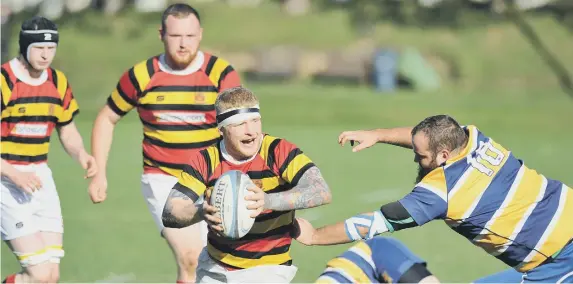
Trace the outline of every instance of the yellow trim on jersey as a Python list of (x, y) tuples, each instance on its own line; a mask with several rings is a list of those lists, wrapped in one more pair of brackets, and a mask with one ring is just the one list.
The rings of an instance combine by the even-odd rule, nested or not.
[[(208, 154), (207, 156), (208, 156), (211, 168), (210, 167), (210, 172), (213, 173), (214, 172), (216, 167), (218, 166), (220, 162), (219, 151), (218, 145), (210, 147), (209, 146), (206, 150)], [(219, 143), (221, 142), (216, 142)]]
[(354, 279), (351, 279), (359, 283), (370, 283), (371, 281), (369, 277), (364, 273), (364, 271), (353, 262), (349, 260), (342, 257), (337, 257), (328, 262), (327, 265), (329, 267), (341, 269)]
[(219, 88), (219, 80), (223, 71), (230, 65), (226, 60), (219, 58), (218, 57), (209, 75), (209, 78), (213, 84)]
[(516, 226), (524, 224), (520, 221), (529, 216), (525, 216), (527, 211), (530, 210), (531, 204), (536, 204), (535, 201), (541, 191), (544, 184), (544, 178), (535, 171), (524, 167), (524, 172), (522, 177), (517, 186), (516, 192), (506, 206), (492, 223), (486, 227), (490, 231), (496, 234), (488, 234), (477, 240), (476, 244), (483, 248), (486, 252), (491, 253), (499, 249), (508, 242), (508, 238), (517, 236), (521, 229)]
[(291, 161), (282, 174), (283, 179), (290, 183), (293, 179), (299, 172), (302, 168), (308, 164), (312, 163), (312, 162), (309, 157), (308, 157), (304, 154), (299, 154)]
[(2, 99), (5, 106), (7, 106), (10, 100), (12, 92), (7, 83), (9, 79), (10, 78), (5, 78), (3, 74), (1, 76), (1, 82)]
[[(37, 116), (54, 116), (59, 117), (63, 110), (62, 106), (57, 104), (49, 103), (34, 103), (32, 104), (16, 104), (12, 106), (6, 108), (6, 112), (2, 116), (2, 118), (9, 117)], [(17, 111), (21, 108), (23, 108), (23, 112)], [(50, 109), (52, 109), (54, 113), (50, 114)], [(17, 109), (15, 111), (11, 109)]]
[(261, 179), (260, 182), (262, 182), (262, 189), (265, 191), (273, 190), (274, 189), (280, 185), (283, 185), (285, 182), (280, 177), (276, 176), (274, 177), (270, 177)]
[(273, 144), (271, 143), (279, 138), (268, 135), (264, 135), (262, 143), (261, 148), (259, 152), (261, 157), (265, 163), (266, 164), (268, 164), (268, 159), (270, 154), (269, 151), (270, 145)]
[[(215, 102), (218, 95), (216, 92), (149, 92), (139, 100), (140, 104), (160, 105), (165, 104), (172, 104), (183, 105), (187, 104), (208, 105), (213, 105)], [(196, 94), (201, 94), (205, 97), (198, 102), (197, 99)], [(158, 97), (163, 96), (161, 100)]]
[[(207, 188), (205, 184), (198, 179), (196, 178), (192, 175), (184, 170), (185, 171), (182, 171), (180, 176), (177, 182), (186, 187), (194, 192), (199, 196), (203, 195), (206, 189)], [(194, 169), (198, 172), (199, 174), (198, 169)]]
[(120, 110), (126, 113), (133, 109), (135, 106), (126, 101), (119, 93), (117, 89), (117, 88), (113, 90), (111, 94), (111, 99)]
[(249, 232), (249, 234), (262, 234), (274, 229), (287, 225), (291, 224), (293, 220), (294, 215), (294, 211), (289, 212), (289, 213), (282, 215), (277, 218), (270, 219), (262, 222), (258, 222), (254, 224), (252, 228)]
[(63, 111), (61, 114), (59, 121), (60, 122), (66, 122), (70, 121), (73, 117), (74, 112), (76, 112), (79, 108), (79, 107), (75, 98), (72, 98), (72, 99), (70, 102), (68, 109)]
[(447, 195), (448, 193), (446, 181), (444, 167), (438, 167), (429, 173), (423, 178), (421, 182), (416, 185), (432, 192), (437, 195), (445, 201), (447, 201)]
[(360, 242), (353, 246), (353, 248), (361, 251), (366, 255), (370, 257), (372, 256), (372, 251), (370, 247), (363, 241)]
[(1, 142), (2, 153), (9, 153), (13, 155), (28, 156), (34, 156), (43, 155), (48, 153), (50, 143), (46, 142), (41, 144), (34, 144), (18, 143), (6, 141)]
[(140, 88), (139, 92), (143, 92), (148, 84), (151, 78), (150, 79), (147, 66), (147, 62), (149, 59), (136, 64), (133, 68), (133, 72)]
[(220, 251), (214, 248), (210, 243), (207, 248), (210, 255), (215, 259), (226, 264), (236, 267), (243, 268), (247, 268), (256, 266), (267, 265), (270, 263), (284, 263), (291, 260), (290, 253), (290, 249), (286, 252), (281, 254), (273, 255), (266, 255), (260, 258), (256, 259), (241, 258)]
[(197, 143), (215, 139), (220, 137), (219, 129), (215, 128), (205, 129), (200, 130), (178, 131), (169, 131), (155, 130), (148, 127), (144, 125), (144, 131), (145, 135), (158, 140), (162, 141), (166, 143)]
[[(464, 183), (460, 185), (456, 184), (456, 187), (460, 186), (452, 195), (448, 196), (448, 211), (447, 216), (452, 219), (459, 220), (466, 218), (466, 214), (471, 212), (475, 207), (481, 198), (481, 196), (489, 186), (496, 176), (496, 175), (489, 176), (481, 172), (474, 167), (470, 167), (467, 171), (471, 171), (464, 181), (457, 181)], [(498, 144), (492, 141), (490, 141), (495, 148), (502, 151), (504, 155), (503, 161), (496, 166), (488, 164), (488, 168), (497, 173), (503, 167), (510, 155), (508, 151), (504, 149)]]
[(518, 267), (522, 271), (526, 271), (532, 269), (541, 263), (546, 260), (546, 255), (549, 256), (560, 250), (567, 242), (573, 238), (573, 226), (571, 226), (571, 218), (573, 215), (573, 190), (564, 185), (562, 186), (560, 198), (560, 203), (555, 216), (554, 215), (551, 222), (543, 236), (548, 235), (544, 242), (536, 246), (537, 251), (532, 251), (532, 256), (530, 261)]
[(63, 101), (67, 91), (68, 86), (68, 82), (67, 78), (64, 74), (64, 73), (58, 70), (54, 70), (56, 71), (57, 79), (56, 77), (57, 83), (57, 89), (59, 93), (62, 100)]

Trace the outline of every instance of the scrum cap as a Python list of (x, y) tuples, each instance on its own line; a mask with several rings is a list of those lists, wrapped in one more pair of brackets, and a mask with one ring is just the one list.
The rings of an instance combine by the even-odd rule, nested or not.
[(55, 23), (43, 17), (35, 16), (23, 22), (19, 36), (19, 42), (20, 54), (22, 54), (27, 62), (29, 62), (29, 52), (31, 47), (36, 46), (57, 46), (59, 39), (58, 29)]

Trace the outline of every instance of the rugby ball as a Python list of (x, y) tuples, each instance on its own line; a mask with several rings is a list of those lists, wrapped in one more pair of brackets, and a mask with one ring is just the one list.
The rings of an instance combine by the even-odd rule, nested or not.
[(223, 230), (221, 234), (226, 237), (233, 239), (240, 239), (248, 233), (254, 224), (255, 218), (249, 217), (256, 210), (250, 210), (246, 207), (253, 202), (245, 200), (246, 195), (254, 194), (246, 189), (254, 184), (249, 176), (240, 171), (233, 170), (224, 173), (221, 177), (218, 178), (212, 190), (209, 201), (211, 206), (217, 207)]

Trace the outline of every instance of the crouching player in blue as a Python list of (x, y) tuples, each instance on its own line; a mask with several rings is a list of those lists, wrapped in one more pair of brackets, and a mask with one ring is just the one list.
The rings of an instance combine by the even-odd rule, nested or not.
[(403, 244), (395, 239), (387, 237), (376, 237), (366, 241), (360, 242), (352, 247), (341, 255), (329, 261), (325, 270), (316, 281), (316, 283), (439, 283), (439, 281), (426, 267), (426, 263), (414, 254)]

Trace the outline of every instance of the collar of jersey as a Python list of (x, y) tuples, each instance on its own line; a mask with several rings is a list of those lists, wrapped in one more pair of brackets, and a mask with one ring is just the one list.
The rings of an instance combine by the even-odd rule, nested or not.
[(33, 78), (23, 72), (21, 68), (22, 67), (18, 62), (18, 58), (13, 58), (9, 63), (13, 73), (19, 80), (29, 85), (36, 86), (38, 86), (46, 82), (48, 78), (48, 74), (46, 69), (43, 71), (39, 78)]
[(166, 64), (165, 59), (165, 54), (161, 54), (159, 57), (158, 64), (161, 71), (171, 74), (176, 75), (189, 75), (193, 73), (198, 71), (202, 66), (204, 62), (204, 54), (202, 51), (198, 51), (197, 55), (196, 56), (191, 63), (186, 69), (182, 70), (174, 70)]

